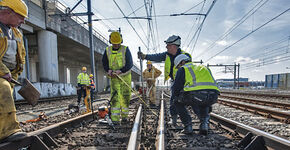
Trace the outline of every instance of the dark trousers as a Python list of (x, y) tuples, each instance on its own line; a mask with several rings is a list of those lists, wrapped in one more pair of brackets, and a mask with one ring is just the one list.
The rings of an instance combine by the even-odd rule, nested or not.
[(78, 101), (76, 102), (80, 103), (80, 101), (83, 94), (84, 99), (86, 96), (86, 88), (84, 87), (82, 87), (78, 90), (77, 91), (78, 97)]
[(192, 119), (187, 110), (186, 107), (189, 106), (193, 109), (194, 113), (197, 115), (200, 120), (201, 123), (209, 123), (210, 115), (209, 115), (211, 107), (211, 105), (215, 103), (217, 101), (218, 93), (218, 92), (211, 90), (201, 90), (203, 91), (199, 91), (193, 92), (183, 93), (182, 100), (175, 101), (175, 106), (179, 116), (184, 126), (191, 125), (191, 123)]

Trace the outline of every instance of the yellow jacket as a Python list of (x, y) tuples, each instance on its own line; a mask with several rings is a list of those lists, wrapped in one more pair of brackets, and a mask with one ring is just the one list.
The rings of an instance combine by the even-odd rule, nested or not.
[(11, 71), (7, 68), (5, 64), (3, 64), (2, 59), (5, 54), (7, 50), (8, 44), (8, 37), (6, 37), (3, 33), (2, 29), (0, 27), (0, 76), (4, 76), (6, 74), (10, 72), (13, 78), (17, 80), (19, 75), (23, 71), (23, 67), (25, 63), (25, 56), (26, 54), (23, 40), (23, 36), (19, 29), (12, 27), (12, 32), (13, 30), (14, 37), (17, 42), (17, 51), (16, 58), (17, 64), (15, 69)]
[[(143, 78), (148, 80), (147, 81), (148, 84), (153, 83), (153, 84), (155, 83), (155, 79), (159, 77), (160, 76), (162, 72), (153, 66), (152, 67), (152, 68), (150, 72), (149, 73), (149, 69), (148, 68), (143, 71)], [(148, 83), (149, 82), (151, 83)]]

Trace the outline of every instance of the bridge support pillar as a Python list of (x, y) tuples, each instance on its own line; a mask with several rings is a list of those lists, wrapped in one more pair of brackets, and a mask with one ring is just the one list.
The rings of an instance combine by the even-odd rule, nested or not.
[(59, 82), (58, 60), (57, 38), (57, 35), (54, 33), (49, 31), (43, 30), (38, 32), (38, 47), (39, 61), (40, 81), (43, 82)]

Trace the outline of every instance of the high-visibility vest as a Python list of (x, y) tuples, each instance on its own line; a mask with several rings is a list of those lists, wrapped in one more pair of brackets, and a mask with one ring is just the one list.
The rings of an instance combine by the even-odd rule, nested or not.
[(220, 91), (217, 84), (212, 75), (211, 71), (206, 67), (202, 65), (195, 65), (191, 62), (189, 62), (182, 66), (184, 68), (185, 74), (185, 78), (184, 91), (191, 91), (208, 89), (212, 89)]
[[(117, 51), (113, 50), (112, 46), (107, 47), (106, 50), (107, 55), (109, 64), (109, 68), (114, 71), (119, 70), (125, 66), (126, 62), (126, 52), (127, 46), (120, 45), (120, 47)], [(131, 72), (131, 70), (128, 71), (128, 72), (120, 74), (121, 76), (127, 74)]]
[(78, 82), (76, 82), (82, 85), (86, 85), (89, 86), (90, 84), (90, 79), (88, 74), (84, 73), (79, 73), (78, 77), (77, 78)]
[[(17, 43), (17, 51), (16, 58), (17, 64), (15, 69), (11, 71), (12, 77), (15, 79), (17, 79), (19, 74), (23, 71), (23, 66), (25, 63), (25, 57), (26, 53), (23, 40), (23, 36), (19, 29), (12, 27), (13, 34), (15, 39)], [(2, 59), (6, 52), (8, 47), (8, 39), (4, 34), (1, 28), (0, 29), (0, 59)], [(10, 72), (10, 70), (5, 66), (4, 68), (4, 65), (1, 60), (0, 63), (0, 76), (2, 76)]]
[[(164, 72), (164, 83), (170, 78), (169, 74), (170, 76), (171, 61), (171, 57), (170, 59), (169, 55), (166, 55), (165, 63)], [(175, 68), (175, 65), (173, 65), (173, 81), (175, 77), (175, 75), (178, 69)], [(186, 54), (191, 55), (185, 52), (185, 51), (181, 50), (181, 54)]]

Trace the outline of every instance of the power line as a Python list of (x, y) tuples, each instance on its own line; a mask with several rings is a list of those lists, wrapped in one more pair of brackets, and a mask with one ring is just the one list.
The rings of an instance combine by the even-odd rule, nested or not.
[[(146, 48), (148, 47), (146, 45), (136, 30), (128, 19), (126, 18), (127, 21), (131, 27), (137, 35), (138, 37)], [(118, 4), (117, 4), (115, 0), (113, 0), (116, 5), (120, 11), (123, 15), (125, 18), (126, 16)]]
[(213, 56), (206, 60), (206, 62), (210, 60), (216, 56), (220, 54), (226, 50), (230, 48), (237, 43), (241, 41), (253, 33), (254, 33), (266, 25), (279, 17), (285, 13), (290, 10), (290, 8), (287, 9), (278, 15), (268, 21), (260, 26), (254, 30), (247, 34), (243, 37), (238, 40), (232, 44), (228, 46)]
[(203, 55), (208, 53), (209, 50), (213, 48), (216, 44), (216, 42), (224, 39), (225, 38), (231, 33), (239, 26), (244, 22), (258, 10), (264, 5), (268, 2), (268, 0), (264, 1), (264, 3), (260, 5), (260, 3), (264, 0), (261, 0), (250, 10), (238, 21), (229, 29), (221, 36), (213, 42), (212, 43), (202, 54), (201, 52), (198, 56), (194, 57), (197, 58)]
[[(192, 49), (190, 53), (191, 54), (192, 54), (196, 45), (198, 39), (201, 31), (206, 18), (207, 18), (208, 15), (212, 9), (217, 0), (213, 0), (213, 1), (210, 7), (206, 13), (204, 18), (203, 18), (202, 22), (197, 31), (199, 32), (195, 32), (197, 33), (196, 39), (196, 40)], [(193, 36), (192, 40), (194, 38)], [(195, 37), (196, 34), (194, 35)]]

